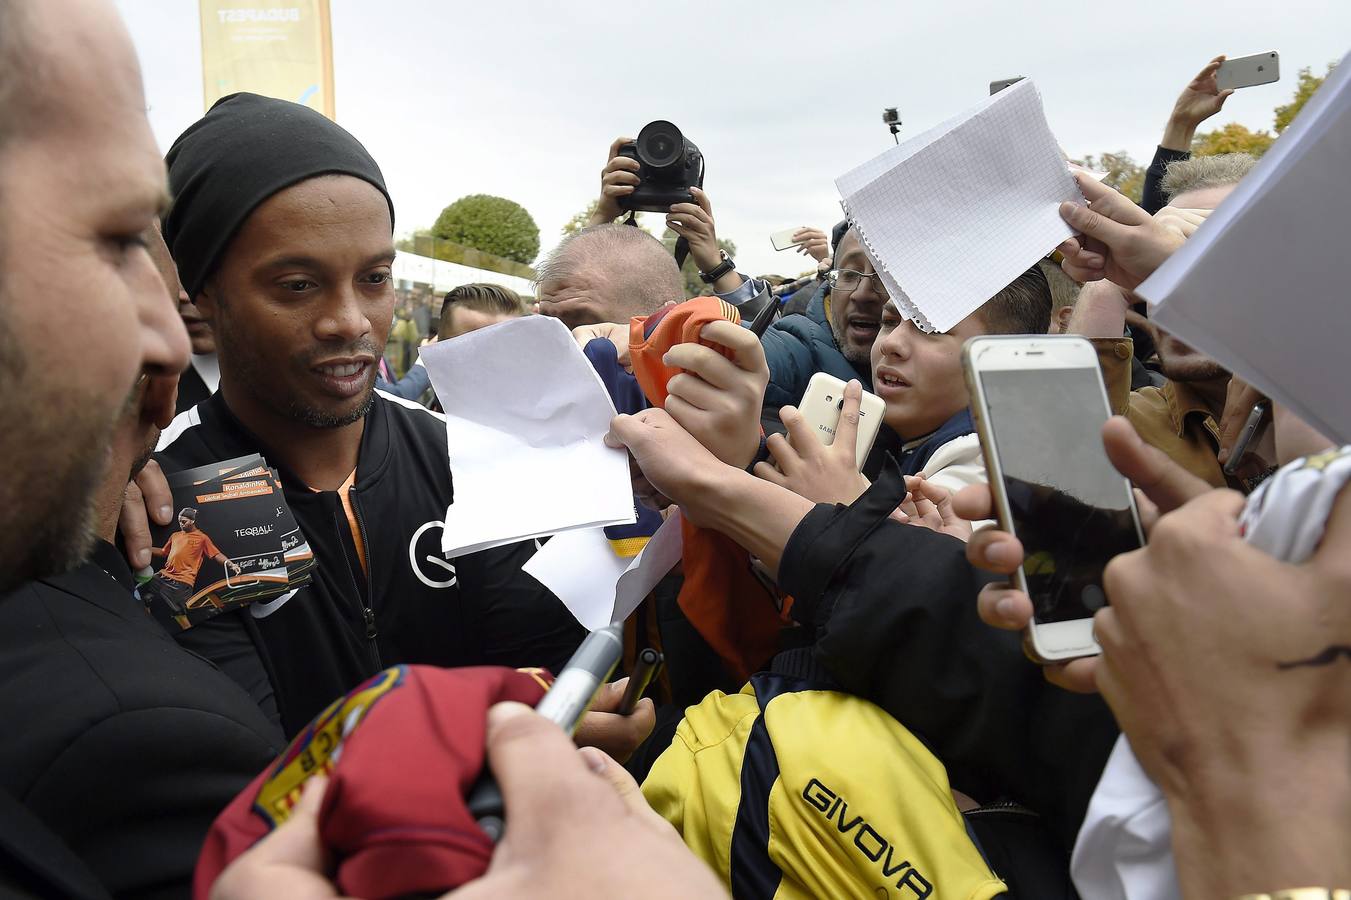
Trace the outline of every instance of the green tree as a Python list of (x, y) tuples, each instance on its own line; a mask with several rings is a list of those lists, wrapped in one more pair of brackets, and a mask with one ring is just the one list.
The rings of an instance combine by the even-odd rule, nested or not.
[(1297, 87), (1294, 97), (1290, 103), (1275, 108), (1275, 121), (1274, 128), (1277, 134), (1282, 133), (1325, 80), (1326, 76), (1331, 73), (1336, 63), (1328, 64), (1327, 73), (1323, 76), (1313, 76), (1311, 68), (1305, 67), (1298, 72)]
[[(681, 269), (687, 298), (712, 294), (712, 289), (710, 285), (706, 285), (699, 276), (699, 270), (692, 258), (687, 256)], [(673, 253), (678, 236), (668, 227), (664, 232), (661, 239), (666, 248)], [(719, 247), (727, 253), (729, 257), (735, 257), (736, 247), (734, 243), (729, 240), (719, 238), (718, 243)]]
[(587, 226), (591, 217), (595, 212), (599, 204), (599, 200), (593, 200), (587, 207), (573, 216), (562, 228), (562, 235), (567, 236)]
[(431, 230), (435, 237), (528, 265), (538, 256), (540, 244), (538, 227), (528, 212), (520, 205), (504, 198), (483, 194), (476, 194), (463, 197), (446, 207), (440, 214)]
[(1081, 164), (1091, 170), (1108, 172), (1107, 177), (1102, 180), (1104, 184), (1115, 189), (1136, 203), (1141, 202), (1145, 173), (1146, 169), (1134, 161), (1126, 151), (1107, 152), (1095, 157), (1091, 155), (1086, 156)]
[(1192, 153), (1197, 156), (1217, 155), (1226, 153), (1243, 152), (1259, 157), (1267, 151), (1276, 138), (1265, 130), (1253, 132), (1238, 122), (1232, 122), (1219, 129), (1197, 135), (1193, 141)]

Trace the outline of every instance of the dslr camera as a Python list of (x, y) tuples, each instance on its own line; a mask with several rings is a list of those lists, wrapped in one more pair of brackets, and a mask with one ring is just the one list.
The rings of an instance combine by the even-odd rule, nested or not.
[(635, 141), (621, 144), (617, 154), (638, 160), (640, 183), (631, 194), (617, 198), (620, 208), (633, 211), (667, 212), (673, 204), (695, 202), (690, 187), (703, 187), (704, 161), (699, 149), (685, 137), (675, 125), (667, 121), (657, 120), (645, 125)]

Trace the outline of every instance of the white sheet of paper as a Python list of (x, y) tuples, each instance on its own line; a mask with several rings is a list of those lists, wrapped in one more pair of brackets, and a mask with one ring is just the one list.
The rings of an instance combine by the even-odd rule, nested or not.
[(1252, 171), (1180, 249), (1136, 290), (1152, 304), (1151, 319), (1224, 365), (1338, 443), (1351, 442), (1351, 396), (1341, 369), (1351, 328), (1351, 300), (1345, 268), (1347, 253), (1346, 209), (1351, 208), (1351, 183), (1345, 167), (1351, 156), (1351, 57), (1349, 53)]
[(858, 227), (866, 247), (898, 309), (924, 331), (947, 331), (1017, 278), (1072, 233), (1058, 213), (1061, 201), (1084, 203), (1046, 121), (1039, 93), (1029, 79), (987, 98), (966, 112), (889, 150), (835, 180), (848, 218)]
[(564, 603), (580, 624), (592, 631), (625, 620), (680, 559), (683, 547), (679, 513), (675, 510), (655, 533), (637, 556), (627, 560), (615, 554), (601, 528), (568, 532), (553, 537), (522, 567), (524, 571), (539, 581)]
[(421, 355), (445, 414), (454, 498), (445, 515), (442, 548), (448, 558), (534, 537), (635, 521), (626, 452), (604, 446), (603, 438), (616, 411), (604, 385), (563, 324), (552, 317), (530, 316), (514, 319), (422, 348)]

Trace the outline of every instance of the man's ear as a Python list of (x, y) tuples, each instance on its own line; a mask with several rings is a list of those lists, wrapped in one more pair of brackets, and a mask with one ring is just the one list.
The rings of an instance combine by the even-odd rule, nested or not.
[(1065, 334), (1068, 329), (1069, 323), (1073, 315), (1074, 310), (1074, 306), (1064, 306), (1054, 312), (1052, 320), (1052, 334)]

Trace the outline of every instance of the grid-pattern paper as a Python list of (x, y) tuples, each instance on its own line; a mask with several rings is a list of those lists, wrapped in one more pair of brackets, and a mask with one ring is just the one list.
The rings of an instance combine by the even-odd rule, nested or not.
[(846, 214), (859, 233), (898, 309), (926, 332), (945, 332), (969, 315), (1073, 233), (1057, 212), (1061, 201), (1084, 202), (1045, 119), (1040, 96), (1031, 80), (1024, 80), (982, 102), (969, 111), (899, 145), (837, 179)]

